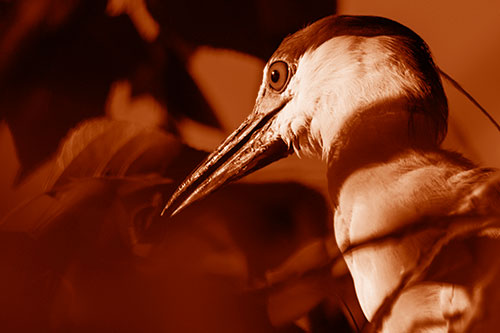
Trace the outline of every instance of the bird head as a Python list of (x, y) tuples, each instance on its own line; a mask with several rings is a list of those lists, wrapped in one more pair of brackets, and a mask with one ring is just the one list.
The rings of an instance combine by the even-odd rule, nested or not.
[(354, 147), (377, 144), (386, 146), (390, 142), (403, 142), (410, 145), (438, 145), (445, 136), (447, 123), (447, 102), (438, 72), (425, 42), (407, 27), (388, 19), (370, 16), (328, 16), (285, 38), (265, 66), (262, 82), (252, 114), (180, 185), (163, 211), (176, 211), (227, 183), (238, 179), (270, 163), (294, 152), (300, 155), (313, 155), (332, 162), (342, 155), (342, 151)]

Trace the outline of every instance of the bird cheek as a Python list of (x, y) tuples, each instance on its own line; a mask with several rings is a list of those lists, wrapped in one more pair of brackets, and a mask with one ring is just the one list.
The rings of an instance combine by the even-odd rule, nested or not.
[(281, 138), (287, 145), (289, 147), (291, 147), (293, 143), (295, 137), (292, 129), (293, 115), (291, 112), (290, 104), (288, 104), (278, 113), (271, 126), (275, 133), (277, 133)]

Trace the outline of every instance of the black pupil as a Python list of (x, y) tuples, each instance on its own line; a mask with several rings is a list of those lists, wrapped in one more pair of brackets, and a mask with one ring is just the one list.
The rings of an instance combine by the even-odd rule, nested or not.
[(273, 83), (277, 83), (279, 81), (280, 75), (278, 71), (279, 70), (273, 70), (271, 73), (271, 79)]

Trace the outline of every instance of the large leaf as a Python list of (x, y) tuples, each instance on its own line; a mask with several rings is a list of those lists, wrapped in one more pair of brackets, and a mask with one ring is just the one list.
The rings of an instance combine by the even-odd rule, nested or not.
[(109, 176), (123, 176), (133, 174), (161, 173), (164, 169), (180, 151), (182, 146), (178, 140), (157, 128), (135, 123), (104, 118), (88, 120), (71, 132), (61, 147), (56, 159), (52, 174), (45, 187), (49, 190), (55, 186), (63, 184), (72, 178)]

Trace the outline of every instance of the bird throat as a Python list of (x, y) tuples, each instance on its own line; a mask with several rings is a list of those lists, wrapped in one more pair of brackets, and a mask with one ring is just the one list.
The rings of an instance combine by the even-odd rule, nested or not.
[(426, 117), (418, 114), (412, 114), (403, 107), (400, 101), (394, 101), (393, 105), (386, 103), (363, 111), (361, 115), (348, 120), (333, 142), (328, 158), (328, 182), (330, 198), (334, 209), (338, 203), (338, 196), (344, 182), (355, 172), (373, 165), (386, 163), (411, 150), (432, 151), (439, 149), (439, 143), (434, 141), (434, 136), (429, 133), (433, 130), (426, 128)]

